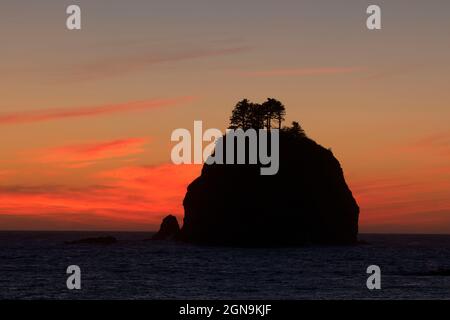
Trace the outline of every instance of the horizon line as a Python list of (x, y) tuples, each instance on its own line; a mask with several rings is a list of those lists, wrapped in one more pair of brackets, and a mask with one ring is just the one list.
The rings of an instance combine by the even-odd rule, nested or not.
[[(0, 229), (0, 232), (68, 232), (66, 233), (73, 232), (100, 232), (105, 233), (109, 232), (114, 233), (157, 233), (159, 230), (151, 230), (147, 231), (137, 230), (46, 230), (42, 229), (38, 230), (4, 230)], [(450, 236), (450, 233), (434, 233), (404, 232), (398, 232), (400, 233), (392, 232), (362, 232), (357, 235), (435, 235)]]

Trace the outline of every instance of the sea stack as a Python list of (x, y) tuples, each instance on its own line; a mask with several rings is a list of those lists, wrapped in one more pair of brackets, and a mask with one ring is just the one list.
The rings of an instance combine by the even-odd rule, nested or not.
[(357, 243), (359, 208), (345, 180), (342, 168), (330, 149), (326, 149), (308, 137), (302, 132), (293, 133), (288, 130), (280, 132), (279, 172), (275, 175), (265, 176), (260, 174), (260, 165), (226, 165), (220, 164), (204, 165), (200, 176), (189, 185), (183, 202), (185, 213), (183, 226), (177, 237), (181, 241), (199, 244), (237, 246), (293, 246), (309, 244), (344, 245)]
[(160, 227), (160, 229), (152, 238), (152, 240), (174, 240), (178, 234), (180, 230), (180, 228), (177, 220), (175, 216), (171, 215), (169, 215), (164, 218)]

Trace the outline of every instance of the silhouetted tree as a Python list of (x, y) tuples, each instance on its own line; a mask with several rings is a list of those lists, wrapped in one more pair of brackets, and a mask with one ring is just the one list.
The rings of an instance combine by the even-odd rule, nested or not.
[(252, 103), (247, 99), (243, 99), (237, 103), (232, 112), (232, 114), (230, 118), (230, 128), (234, 129), (241, 128), (245, 130), (251, 127), (250, 119), (251, 115)]
[(265, 125), (268, 131), (271, 127), (271, 120), (273, 119), (274, 113), (274, 106), (270, 100), (269, 98), (268, 100), (264, 102), (261, 106), (263, 110), (263, 112), (265, 116)]
[(285, 107), (280, 101), (275, 100), (274, 108), (275, 118), (277, 119), (278, 123), (278, 129), (280, 129), (281, 131), (282, 123), (285, 119), (286, 112)]
[(306, 133), (298, 122), (295, 121), (293, 122), (291, 127), (285, 127), (284, 126), (283, 131), (295, 137), (306, 137)]
[(271, 121), (273, 120), (277, 120), (278, 122), (278, 129), (282, 129), (281, 128), (282, 121), (284, 121), (284, 117), (286, 113), (284, 105), (279, 101), (277, 100), (272, 98), (268, 98), (262, 105), (263, 108), (266, 116), (266, 126), (269, 131), (272, 126)]
[(267, 128), (269, 131), (272, 127), (272, 120), (278, 120), (278, 128), (281, 129), (282, 122), (286, 113), (284, 105), (279, 101), (272, 98), (268, 98), (267, 101), (262, 104), (252, 103), (248, 99), (244, 99), (238, 102), (232, 111), (232, 115), (230, 118), (230, 128), (233, 129), (241, 128), (245, 130), (250, 128), (259, 129)]
[(252, 103), (250, 109), (250, 124), (251, 128), (258, 129), (262, 129), (264, 128), (265, 116), (265, 111), (262, 105), (256, 103)]
[(293, 132), (300, 135), (304, 135), (304, 131), (298, 122), (294, 121), (293, 123), (292, 121), (292, 125), (291, 129), (292, 131)]

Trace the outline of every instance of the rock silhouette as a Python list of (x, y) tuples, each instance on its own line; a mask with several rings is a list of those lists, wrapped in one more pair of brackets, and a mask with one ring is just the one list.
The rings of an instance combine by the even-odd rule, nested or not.
[(175, 216), (171, 215), (169, 215), (164, 218), (160, 227), (160, 229), (152, 238), (152, 240), (174, 240), (178, 234), (180, 230), (180, 228), (177, 220)]
[(178, 236), (179, 240), (198, 244), (244, 246), (285, 246), (309, 244), (353, 244), (357, 242), (359, 208), (345, 181), (341, 165), (330, 150), (321, 146), (306, 136), (297, 124), (280, 132), (280, 165), (278, 173), (272, 176), (260, 176), (260, 165), (237, 165), (205, 164), (199, 177), (190, 184), (183, 203), (185, 211), (184, 224)]
[[(204, 164), (201, 175), (189, 185), (183, 203), (185, 213), (183, 226), (180, 231), (176, 218), (172, 216), (166, 217), (154, 239), (174, 239), (185, 242), (212, 245), (241, 246), (294, 246), (308, 244), (357, 244), (359, 208), (345, 181), (342, 168), (330, 149), (326, 149), (307, 136), (298, 122), (293, 122), (291, 126), (280, 129), (285, 116), (285, 107), (279, 100), (269, 98), (264, 104), (257, 104), (245, 99), (237, 103), (230, 118), (230, 129), (247, 129), (265, 130), (270, 137), (274, 126), (279, 129), (279, 169), (275, 175), (261, 175), (261, 163), (248, 164)], [(222, 139), (222, 146), (226, 144), (227, 134)], [(244, 147), (249, 150), (249, 140)], [(256, 148), (260, 148), (259, 141), (256, 141)], [(223, 158), (227, 152), (223, 149)], [(214, 155), (219, 145), (217, 143)]]

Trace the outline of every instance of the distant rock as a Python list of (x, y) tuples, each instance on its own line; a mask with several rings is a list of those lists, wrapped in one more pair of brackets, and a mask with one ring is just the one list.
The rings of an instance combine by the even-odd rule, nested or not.
[(69, 245), (80, 244), (89, 244), (108, 245), (113, 244), (117, 242), (117, 239), (114, 237), (110, 236), (107, 236), (103, 237), (98, 237), (88, 238), (72, 241), (66, 241), (65, 244), (71, 244)]
[(152, 240), (174, 240), (177, 236), (180, 230), (180, 228), (176, 217), (172, 215), (169, 215), (164, 218), (160, 227), (160, 229), (152, 238)]
[(183, 203), (185, 211), (184, 224), (177, 238), (181, 241), (200, 244), (242, 246), (293, 246), (307, 244), (357, 244), (359, 208), (345, 180), (340, 164), (331, 151), (321, 146), (301, 132), (293, 134), (286, 131), (280, 133), (280, 166), (277, 174), (270, 176), (260, 176), (260, 165), (224, 165), (218, 164), (204, 165), (200, 176), (190, 184)]

